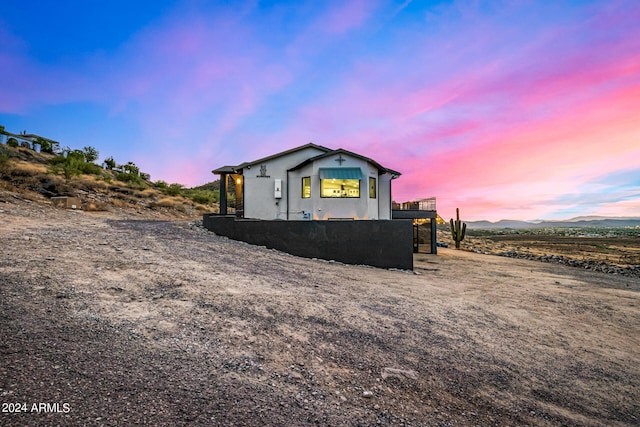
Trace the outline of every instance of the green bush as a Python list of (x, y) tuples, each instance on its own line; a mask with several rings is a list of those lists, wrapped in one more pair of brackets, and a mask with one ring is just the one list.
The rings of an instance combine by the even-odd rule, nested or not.
[(177, 183), (173, 183), (167, 186), (164, 190), (163, 188), (163, 192), (171, 196), (175, 196), (182, 195), (184, 189), (182, 185)]
[(40, 151), (44, 153), (54, 154), (53, 148), (53, 145), (49, 142), (50, 141), (40, 137), (38, 137), (36, 142), (41, 145), (40, 146)]
[(208, 190), (191, 190), (187, 193), (187, 197), (196, 203), (203, 204), (211, 204), (217, 201), (217, 195), (214, 191)]
[(7, 154), (3, 153), (4, 154), (0, 154), (0, 170), (4, 170), (7, 166), (8, 165), (9, 157)]
[(144, 181), (139, 175), (131, 173), (121, 172), (116, 175), (116, 179), (123, 182), (128, 183), (142, 187), (146, 187)]
[(19, 145), (18, 141), (14, 138), (9, 138), (7, 142), (7, 145), (11, 147), (17, 148)]
[(55, 173), (63, 173), (66, 179), (68, 179), (74, 176), (78, 176), (82, 174), (98, 175), (102, 175), (102, 168), (96, 164), (87, 162), (86, 161), (84, 152), (77, 150), (66, 151), (66, 156), (58, 156), (54, 157), (49, 161), (52, 165), (52, 171)]

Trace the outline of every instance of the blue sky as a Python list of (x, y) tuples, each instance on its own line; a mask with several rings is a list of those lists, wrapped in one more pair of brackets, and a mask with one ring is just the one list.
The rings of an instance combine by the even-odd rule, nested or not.
[(466, 219), (550, 219), (581, 215), (640, 216), (640, 100), (640, 2), (634, 1), (329, 1), (263, 2), (256, 1), (38, 2), (8, 0), (0, 17), (0, 122), (11, 132), (29, 131), (77, 149), (90, 144), (123, 164), (132, 160), (155, 179), (195, 186), (216, 179), (210, 172), (215, 167), (247, 161), (310, 142), (355, 151), (403, 173), (394, 183), (393, 196), (398, 202), (436, 195), (441, 216), (449, 218), (459, 206)]

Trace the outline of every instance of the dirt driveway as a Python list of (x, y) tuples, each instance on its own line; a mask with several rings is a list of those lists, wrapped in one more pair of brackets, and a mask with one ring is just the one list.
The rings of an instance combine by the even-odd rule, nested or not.
[(415, 273), (371, 268), (301, 258), (219, 237), (189, 222), (149, 220), (138, 214), (66, 212), (30, 203), (0, 203), (0, 425), (385, 425), (442, 426), (465, 425), (581, 425), (606, 426), (639, 425), (640, 408), (640, 280), (562, 266), (444, 249), (436, 256), (416, 254)]

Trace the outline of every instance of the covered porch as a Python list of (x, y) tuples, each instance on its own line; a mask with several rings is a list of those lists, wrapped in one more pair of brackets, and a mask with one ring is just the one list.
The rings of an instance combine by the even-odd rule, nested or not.
[[(227, 215), (234, 213), (239, 218), (244, 218), (244, 177), (241, 170), (239, 170), (231, 166), (225, 166), (211, 172), (220, 176), (220, 196), (219, 194), (220, 215)], [(230, 201), (229, 198), (229, 194), (234, 194), (234, 200)], [(230, 212), (232, 208), (234, 212)]]
[(393, 203), (392, 210), (392, 219), (409, 219), (413, 220), (414, 237), (413, 242), (413, 249), (414, 253), (418, 253), (420, 249), (420, 239), (419, 232), (422, 225), (429, 224), (429, 245), (431, 254), (437, 254), (437, 222), (436, 197), (401, 203)]

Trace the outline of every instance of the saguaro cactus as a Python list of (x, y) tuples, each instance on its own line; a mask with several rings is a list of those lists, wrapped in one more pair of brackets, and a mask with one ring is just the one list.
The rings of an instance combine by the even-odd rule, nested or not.
[(466, 232), (466, 223), (461, 222), (459, 216), (459, 208), (456, 208), (456, 221), (450, 218), (450, 223), (452, 236), (454, 241), (455, 241), (455, 245), (456, 249), (460, 249), (460, 242), (464, 239)]

